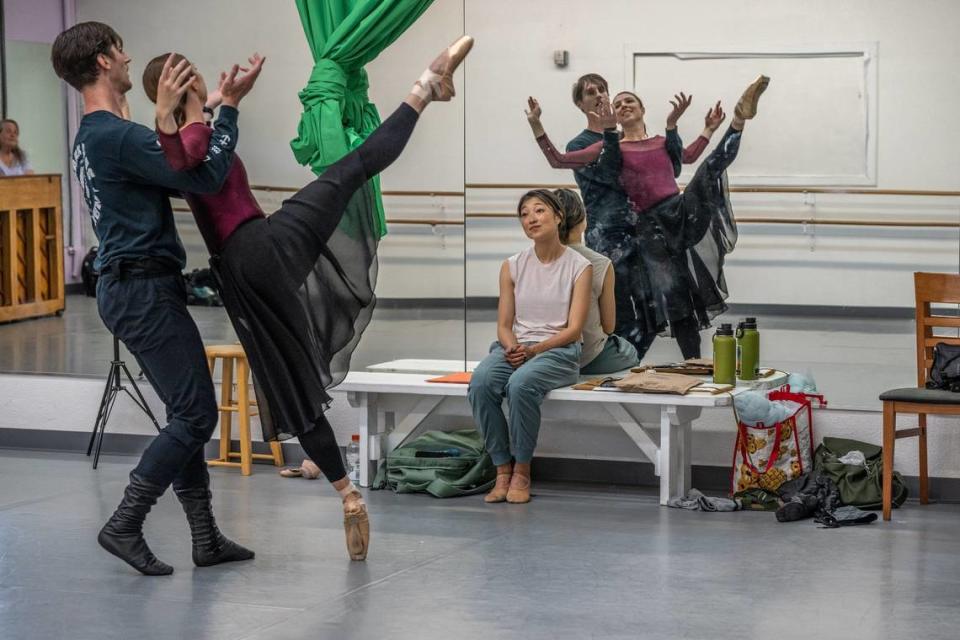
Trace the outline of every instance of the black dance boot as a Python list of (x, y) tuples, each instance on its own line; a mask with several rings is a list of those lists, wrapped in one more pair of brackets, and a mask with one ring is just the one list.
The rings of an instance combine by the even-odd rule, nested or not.
[(173, 567), (162, 562), (155, 557), (143, 537), (142, 528), (146, 516), (166, 488), (154, 484), (131, 472), (130, 484), (126, 487), (122, 501), (98, 535), (98, 543), (106, 550), (145, 575), (168, 575), (173, 573)]
[(212, 494), (206, 486), (174, 490), (185, 512), (190, 527), (193, 547), (192, 554), (194, 564), (199, 567), (211, 566), (226, 562), (249, 560), (254, 558), (254, 552), (226, 538), (219, 530), (213, 515), (211, 502)]

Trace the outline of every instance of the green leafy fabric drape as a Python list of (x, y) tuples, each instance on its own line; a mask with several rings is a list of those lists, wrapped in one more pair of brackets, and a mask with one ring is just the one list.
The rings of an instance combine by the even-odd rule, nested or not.
[[(290, 143), (297, 162), (309, 166), (318, 175), (361, 143), (381, 122), (378, 110), (367, 98), (368, 78), (363, 67), (391, 44), (432, 4), (433, 0), (295, 0), (315, 64), (306, 86), (298, 95), (304, 108), (298, 128), (298, 136)], [(378, 177), (371, 181), (373, 210), (366, 213), (374, 218), (374, 228), (380, 238), (387, 233)], [(349, 216), (340, 224), (350, 226)]]

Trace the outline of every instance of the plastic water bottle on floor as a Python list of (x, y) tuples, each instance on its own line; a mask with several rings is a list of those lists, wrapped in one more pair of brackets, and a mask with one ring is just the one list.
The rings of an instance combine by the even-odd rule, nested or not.
[(359, 442), (360, 438), (358, 434), (353, 434), (350, 443), (346, 449), (346, 464), (349, 479), (356, 484), (360, 481), (360, 455)]

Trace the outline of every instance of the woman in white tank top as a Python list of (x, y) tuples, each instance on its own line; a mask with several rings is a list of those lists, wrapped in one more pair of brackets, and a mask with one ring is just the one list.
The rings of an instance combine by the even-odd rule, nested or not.
[[(590, 261), (560, 242), (564, 221), (561, 205), (552, 191), (540, 189), (525, 193), (518, 206), (518, 215), (525, 233), (534, 245), (505, 261), (500, 270), (497, 340), (472, 374), (468, 395), (475, 421), (497, 470), (496, 486), (484, 499), (488, 502), (524, 503), (530, 500), (530, 465), (538, 436), (542, 398), (551, 390), (576, 383), (578, 376), (581, 351), (581, 336), (591, 298), (592, 268)], [(502, 398), (508, 399), (509, 420), (502, 411)]]

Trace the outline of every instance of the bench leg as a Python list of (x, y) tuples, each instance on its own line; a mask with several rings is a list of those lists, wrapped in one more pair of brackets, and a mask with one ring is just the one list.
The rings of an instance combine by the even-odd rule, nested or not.
[(379, 419), (376, 394), (362, 392), (357, 394), (361, 411), (359, 427), (360, 442), (359, 461), (360, 465), (359, 476), (359, 482), (362, 487), (369, 487), (373, 479), (371, 472), (371, 461), (375, 461), (379, 467), (379, 455), (373, 451), (374, 447), (371, 446), (371, 439), (379, 436)]
[(666, 505), (669, 499), (677, 495), (677, 488), (678, 473), (677, 456), (680, 445), (677, 439), (678, 434), (669, 412), (672, 407), (662, 406), (660, 414), (660, 445), (659, 456), (660, 478), (660, 505)]

